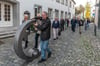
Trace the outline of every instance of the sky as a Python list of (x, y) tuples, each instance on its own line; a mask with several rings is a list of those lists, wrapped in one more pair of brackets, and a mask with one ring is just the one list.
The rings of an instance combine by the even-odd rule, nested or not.
[(91, 16), (93, 12), (94, 14), (93, 10), (95, 10), (95, 6), (94, 6), (95, 4), (95, 0), (75, 0), (76, 4), (76, 7), (80, 5), (80, 4), (84, 6), (85, 6), (87, 2), (91, 2)]
[(76, 6), (79, 6), (81, 3), (84, 7), (85, 6), (87, 1), (91, 2), (89, 1), (91, 1), (92, 6), (95, 5), (95, 0), (75, 0), (76, 4)]

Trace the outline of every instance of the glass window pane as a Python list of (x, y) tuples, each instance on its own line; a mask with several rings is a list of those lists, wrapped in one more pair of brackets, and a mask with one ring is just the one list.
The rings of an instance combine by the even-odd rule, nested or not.
[(51, 20), (53, 17), (52, 9), (49, 8), (48, 11), (48, 15)]
[(5, 15), (5, 21), (10, 21), (11, 15), (10, 11), (11, 13), (10, 9), (10, 5), (5, 4), (4, 6), (5, 8), (5, 13), (4, 11)]
[(55, 17), (59, 19), (59, 11), (57, 10), (55, 10)]
[(7, 21), (7, 15), (5, 15), (5, 21)]

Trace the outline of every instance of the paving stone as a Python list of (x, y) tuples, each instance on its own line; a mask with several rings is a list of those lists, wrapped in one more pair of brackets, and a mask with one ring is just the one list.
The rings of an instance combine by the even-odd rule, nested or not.
[[(14, 38), (12, 38), (2, 39), (1, 41), (5, 43), (3, 44), (1, 44), (0, 47), (0, 66), (100, 66), (100, 38), (99, 36), (95, 37), (93, 34), (93, 26), (91, 25), (89, 30), (85, 31), (83, 29), (82, 35), (79, 35), (78, 30), (78, 28), (76, 28), (76, 32), (74, 33), (72, 33), (71, 29), (70, 31), (70, 27), (67, 31), (66, 29), (59, 38), (58, 40), (54, 41), (51, 39), (50, 40), (50, 47), (52, 51), (52, 57), (45, 62), (40, 64), (37, 63), (40, 58), (38, 58), (29, 63), (28, 63), (21, 59), (17, 57), (14, 51), (13, 46), (14, 42)], [(34, 45), (32, 45), (34, 37), (33, 35), (32, 35), (29, 40), (31, 45), (32, 46)]]

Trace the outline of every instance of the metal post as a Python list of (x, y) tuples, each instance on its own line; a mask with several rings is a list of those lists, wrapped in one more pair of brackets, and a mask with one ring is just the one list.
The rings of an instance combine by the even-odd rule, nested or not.
[(98, 16), (98, 29), (100, 29), (100, 0), (99, 1), (99, 5)]
[[(95, 29), (97, 29), (96, 26), (95, 21), (94, 23), (94, 35), (97, 36), (97, 31), (96, 33), (97, 30)], [(96, 2), (95, 0), (95, 6), (96, 4)], [(95, 11), (96, 10), (96, 6), (95, 7)], [(95, 12), (96, 15), (96, 11)], [(95, 17), (95, 16), (94, 15), (94, 17)]]
[(97, 36), (97, 28), (95, 23), (94, 26), (94, 35)]

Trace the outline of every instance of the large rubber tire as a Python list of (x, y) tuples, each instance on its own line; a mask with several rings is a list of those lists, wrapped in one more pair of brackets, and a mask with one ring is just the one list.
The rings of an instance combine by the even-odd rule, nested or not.
[(26, 55), (26, 52), (25, 54), (22, 47), (22, 43), (23, 37), (26, 35), (24, 34), (28, 27), (31, 27), (29, 26), (33, 24), (33, 20), (30, 20), (26, 22), (21, 25), (18, 29), (16, 33), (15, 38), (14, 48), (15, 52), (19, 58), (20, 58), (24, 60), (29, 61), (30, 59), (30, 61), (38, 57), (39, 56), (39, 53), (38, 49), (33, 49), (36, 50), (38, 53), (38, 55), (36, 56), (34, 56), (30, 57)]

